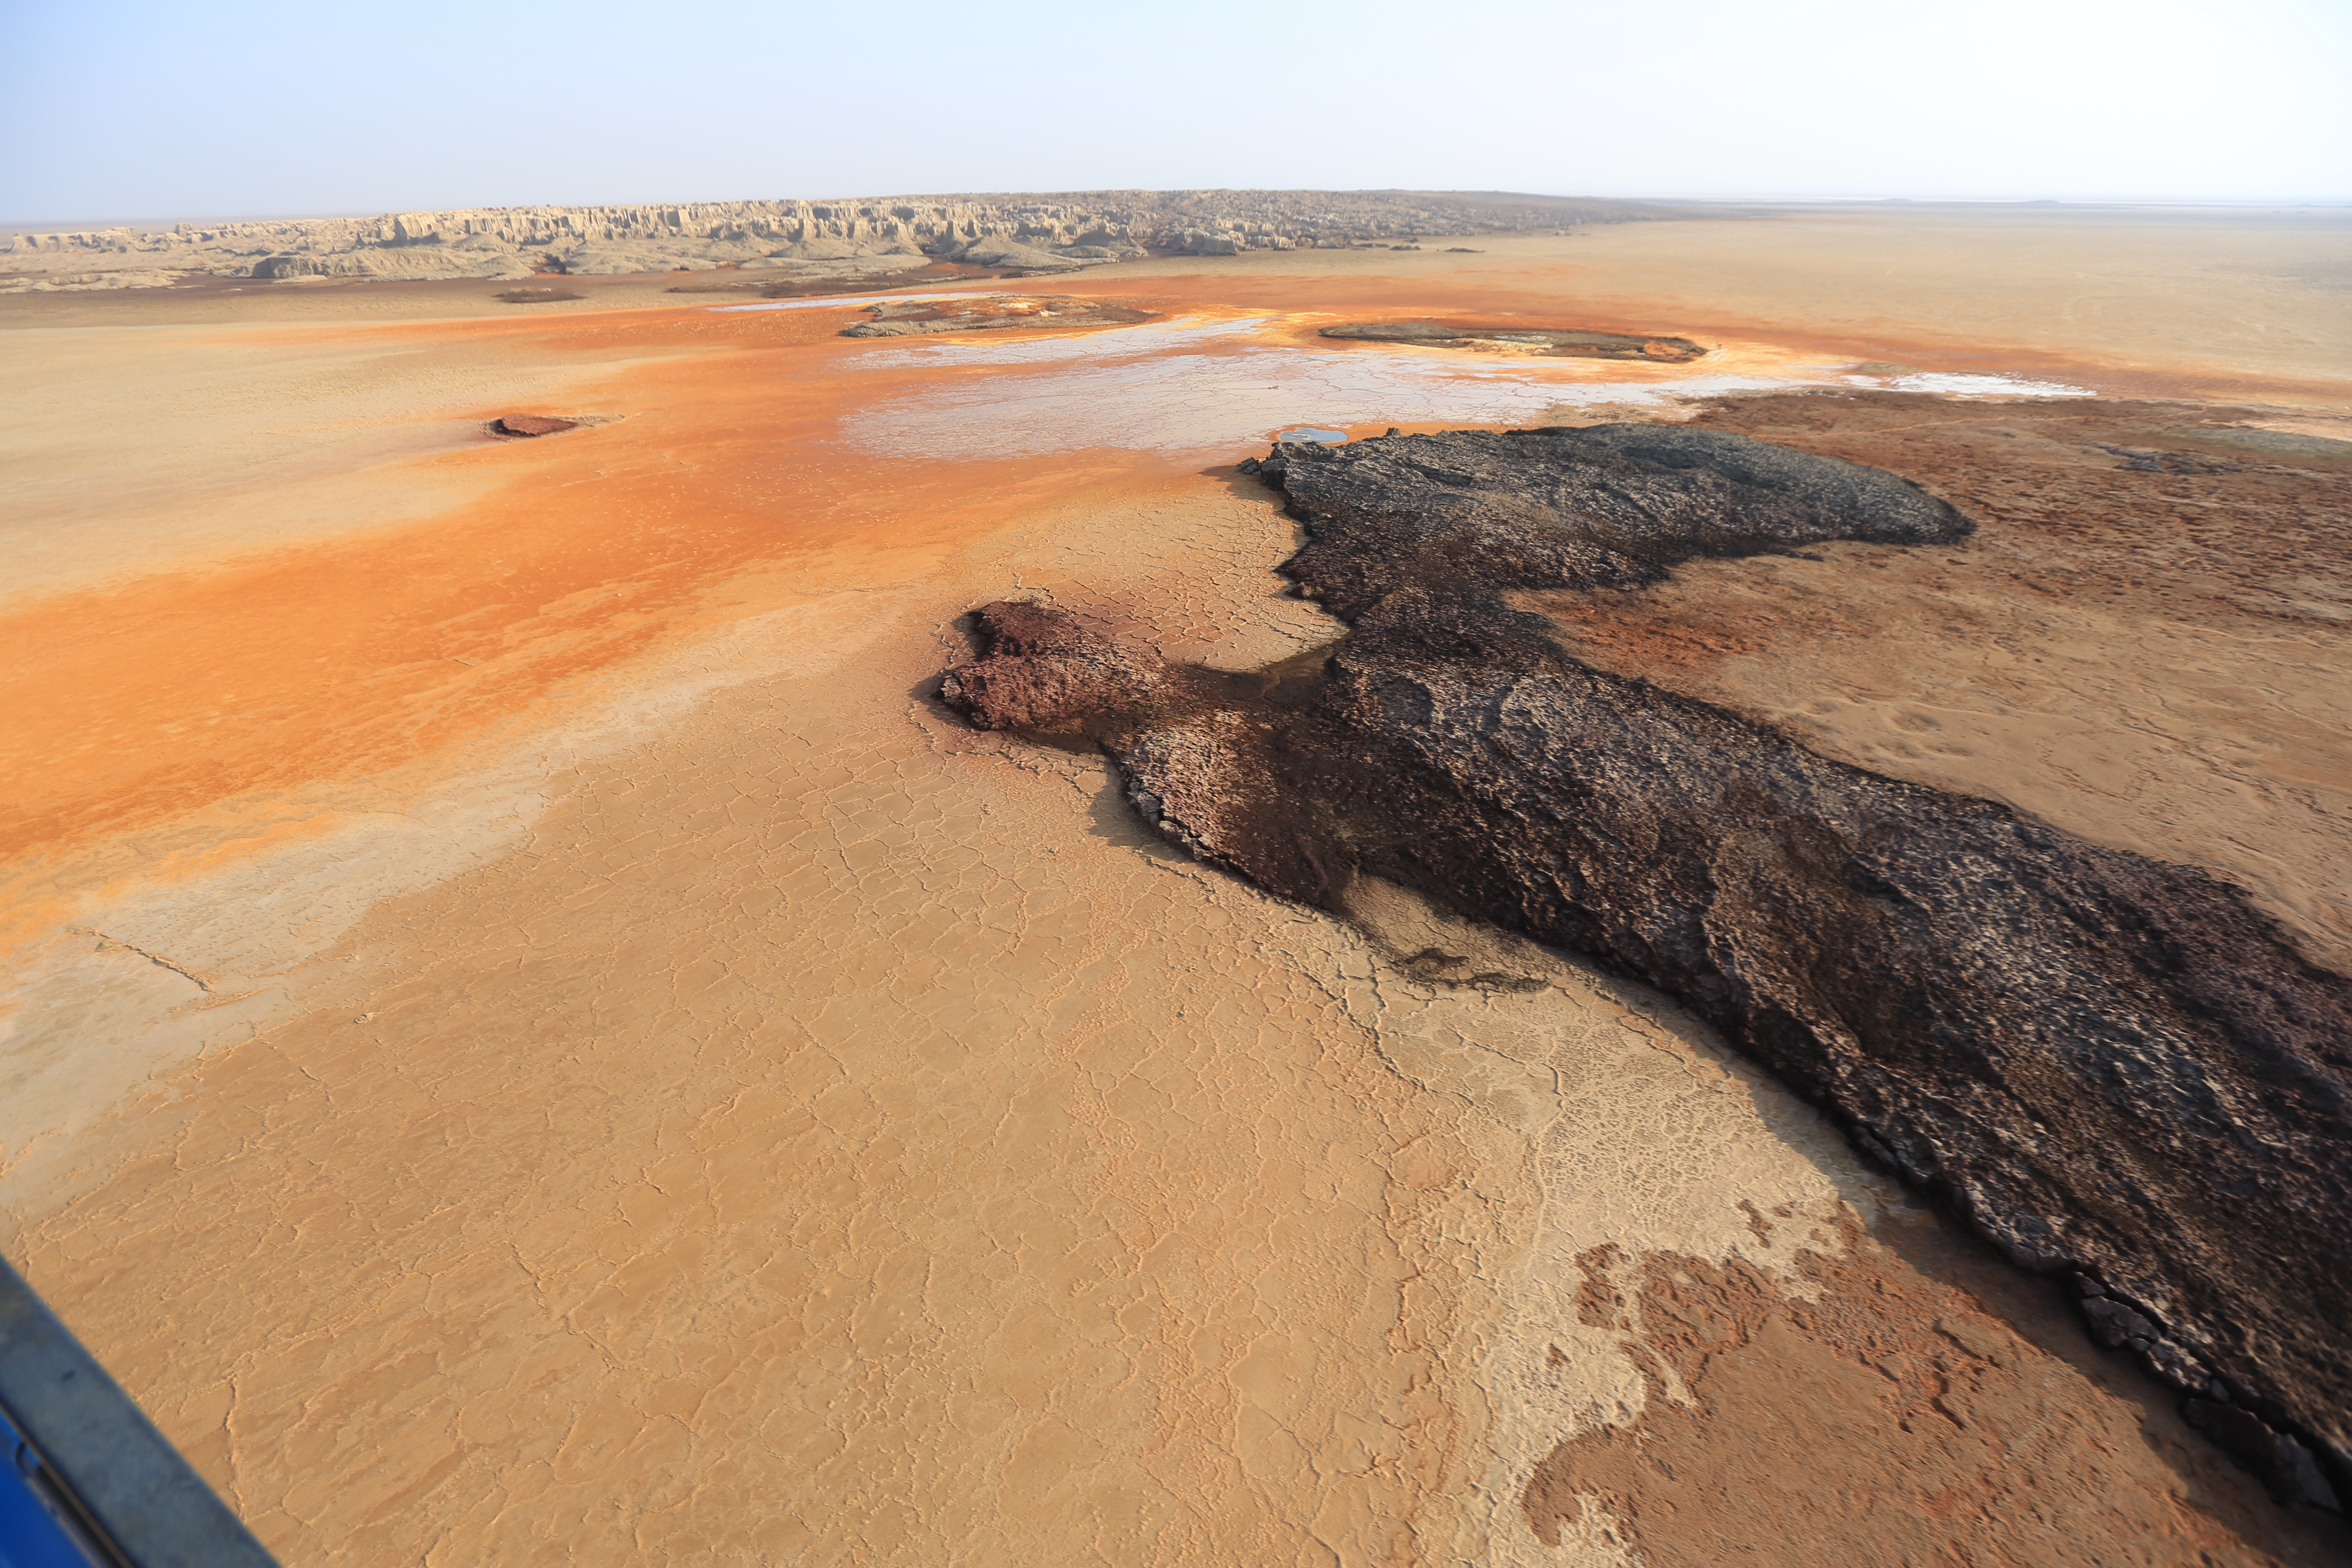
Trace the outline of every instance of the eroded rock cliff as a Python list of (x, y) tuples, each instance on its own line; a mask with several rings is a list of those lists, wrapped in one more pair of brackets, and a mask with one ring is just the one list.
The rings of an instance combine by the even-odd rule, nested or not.
[(477, 209), (389, 214), (371, 218), (320, 218), (15, 235), (0, 245), (0, 289), (153, 286), (191, 272), (286, 280), (305, 278), (520, 278), (545, 271), (619, 274), (736, 265), (841, 265), (868, 258), (939, 259), (1049, 273), (1162, 251), (1202, 255), (1382, 243), (1394, 236), (1469, 234), (1668, 216), (1664, 208), (1632, 203), (1398, 192), (1129, 191), (1037, 195)]

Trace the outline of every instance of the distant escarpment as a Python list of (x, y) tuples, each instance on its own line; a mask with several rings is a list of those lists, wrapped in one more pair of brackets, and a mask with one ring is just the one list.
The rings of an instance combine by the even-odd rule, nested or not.
[(1346, 324), (1320, 330), (1324, 338), (1562, 357), (1643, 360), (1677, 364), (1702, 357), (1707, 352), (1701, 345), (1681, 337), (1630, 335), (1577, 329), (1467, 325), (1424, 321)]
[(537, 274), (610, 275), (735, 267), (793, 276), (833, 276), (947, 262), (1045, 274), (1159, 253), (1213, 257), (1258, 251), (1384, 246), (1400, 237), (1552, 231), (1572, 226), (1676, 216), (1672, 208), (1628, 202), (1443, 193), (1194, 190), (795, 200), (407, 212), (366, 218), (311, 218), (12, 235), (0, 243), (0, 291), (162, 286), (192, 273), (283, 280), (465, 278), (522, 279)]
[(1244, 677), (1164, 663), (1044, 605), (992, 604), (975, 613), (982, 657), (947, 674), (942, 699), (982, 728), (1090, 735), (1118, 763), (1133, 806), (1167, 838), (1285, 897), (1342, 911), (1360, 871), (1410, 884), (1468, 914), (1596, 959), (1674, 994), (1841, 1121), (1864, 1152), (1942, 1199), (2021, 1266), (2073, 1283), (2092, 1332), (2181, 1392), (2190, 1418), (2286, 1497), (2332, 1508), (2352, 1485), (2352, 982), (2305, 963), (2227, 885), (2199, 870), (2102, 847), (1985, 801), (1888, 778), (1818, 755), (1758, 721), (1568, 658), (1545, 620), (1506, 602), (1513, 590), (1638, 592), (1688, 558), (1797, 551), (1818, 541), (1948, 546), (1973, 531), (1956, 509), (1886, 472), (1706, 429), (1622, 425), (1279, 446), (1252, 470), (1284, 494), (1309, 540), (1283, 570), (1348, 628), (1318, 668)]

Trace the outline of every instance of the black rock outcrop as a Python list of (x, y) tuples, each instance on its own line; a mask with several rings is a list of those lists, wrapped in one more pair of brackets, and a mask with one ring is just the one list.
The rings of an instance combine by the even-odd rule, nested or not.
[(1507, 605), (1511, 589), (1636, 590), (1686, 558), (1795, 550), (1810, 542), (1951, 543), (1972, 529), (1956, 510), (1886, 472), (1715, 432), (1667, 426), (1604, 426), (1279, 446), (1251, 471), (1283, 492), (1310, 538), (1284, 571), (1350, 628), (1319, 671), (1255, 679), (1159, 664), (1039, 605), (989, 605), (976, 616), (984, 657), (950, 675), (943, 696), (981, 727), (1088, 733), (1118, 761), (1134, 805), (1170, 839), (1282, 895), (1336, 909), (1360, 869), (1410, 884), (1466, 913), (1602, 961), (1677, 996), (1843, 1123), (1865, 1153), (1930, 1191), (2025, 1268), (2072, 1278), (2093, 1331), (2187, 1394), (2193, 1419), (2284, 1496), (2332, 1508), (2352, 1485), (2352, 982), (2305, 963), (2231, 888), (2201, 871), (2102, 847), (1988, 802), (1891, 779), (1816, 755), (1766, 725), (1565, 657), (1542, 618)]

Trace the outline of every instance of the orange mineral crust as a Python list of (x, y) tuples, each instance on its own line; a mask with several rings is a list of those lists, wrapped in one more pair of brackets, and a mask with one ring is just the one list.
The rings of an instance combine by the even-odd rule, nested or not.
[[(1481, 253), (1336, 251), (1172, 258), (894, 291), (1079, 298), (1117, 325), (844, 339), (862, 304), (666, 293), (675, 278), (565, 280), (581, 299), (512, 304), (490, 282), (0, 298), (5, 546), (0, 1244), (284, 1562), (541, 1563), (1806, 1564), (1881, 1542), (1958, 1562), (2346, 1563), (2330, 1521), (2282, 1509), (2177, 1416), (2172, 1396), (1853, 1153), (1838, 1132), (1667, 1000), (1368, 876), (1338, 916), (1276, 900), (1192, 861), (1144, 826), (1101, 755), (971, 731), (938, 701), (938, 671), (973, 657), (964, 614), (993, 599), (1045, 602), (1178, 663), (1308, 673), (1339, 633), (1275, 570), (1302, 542), (1275, 494), (1233, 470), (1274, 434), (1702, 418), (2009, 496), (1970, 467), (2032, 436), (2031, 484), (2105, 485), (2058, 394), (2238, 395), (2236, 421), (2329, 436), (2328, 290), (2287, 287), (2306, 241), (2078, 219), (2025, 243), (1937, 215), (1851, 222), (1802, 215), (1474, 239)], [(2321, 731), (2327, 597), (2250, 640), (2241, 598), (2297, 571), (2219, 567), (2178, 628), (2140, 600), (2018, 610), (2003, 585), (2063, 552), (2030, 518), (1988, 531), (1982, 556), (1853, 584), (1825, 559), (1728, 583), (1697, 570), (1620, 621), (1537, 604), (1593, 662), (1775, 714), (1824, 748), (2263, 877), (2331, 837), (2298, 817), (2290, 765), (2334, 770), (2334, 742), (2283, 756), (2266, 736)], [(2124, 614), (2183, 671), (2229, 654), (2197, 700), (2195, 742), (2240, 773), (2151, 765), (2160, 788), (2018, 763), (1998, 738), (2087, 733), (2190, 686), (2099, 631)], [(1708, 351), (1686, 364), (1583, 361), (1320, 338), (1327, 325), (1422, 319), (1687, 338)], [(1873, 646), (1962, 670), (1979, 626), (2063, 647), (2085, 698), (2037, 665), (1971, 677), (2016, 711), (1970, 721), (1936, 670), (1887, 685)], [(2345, 931), (2339, 880), (2308, 874), (2260, 889), (2317, 948)], [(1833, 425), (1849, 374), (1954, 416)], [(2012, 257), (2011, 309), (1956, 295), (1937, 256)], [(2065, 277), (2169, 279), (2086, 326)], [(1991, 377), (2038, 413), (1895, 384), (1936, 373)], [(2200, 301), (2160, 353), (2121, 332), (2162, 314), (2163, 289)], [(2249, 466), (2179, 505), (2276, 489)], [(2127, 443), (2151, 446), (2178, 424), (2152, 402)], [(2271, 256), (2273, 273), (2213, 273), (2222, 253)], [(507, 416), (572, 427), (501, 437)]]

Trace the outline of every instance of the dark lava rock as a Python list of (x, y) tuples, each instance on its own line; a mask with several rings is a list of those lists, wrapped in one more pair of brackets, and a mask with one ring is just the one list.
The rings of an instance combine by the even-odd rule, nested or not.
[(510, 437), (537, 437), (575, 428), (577, 422), (552, 417), (514, 415), (508, 415), (492, 421), (489, 429), (492, 434)]
[(1512, 348), (1558, 357), (1647, 360), (1664, 363), (1683, 363), (1701, 357), (1706, 352), (1701, 345), (1681, 337), (1641, 336), (1570, 329), (1474, 326), (1425, 321), (1347, 324), (1323, 329), (1318, 334), (1326, 338), (1402, 343), (1458, 349)]
[(2340, 1510), (2339, 1495), (2324, 1474), (2310, 1449), (2239, 1406), (2206, 1398), (2189, 1398), (2184, 1405), (2184, 1417), (2263, 1480), (2276, 1499)]
[(1350, 628), (1318, 672), (1253, 679), (1156, 664), (1041, 605), (990, 605), (976, 618), (986, 657), (950, 674), (942, 695), (980, 726), (1087, 733), (1117, 758), (1134, 805), (1169, 838), (1288, 898), (1335, 909), (1359, 869), (1408, 883), (1466, 913), (1608, 963), (1677, 996), (1841, 1121), (1868, 1155), (1935, 1194), (2023, 1268), (2080, 1278), (2092, 1331), (2205, 1404), (2204, 1426), (2286, 1497), (2352, 1497), (2352, 982), (2307, 963), (2230, 887), (2202, 871), (2099, 847), (1986, 801), (1891, 779), (1816, 755), (1765, 724), (1566, 658), (1544, 621), (1505, 602), (1511, 589), (1639, 590), (1684, 559), (1791, 550), (1810, 542), (1948, 543), (1972, 531), (1955, 509), (1888, 473), (1706, 429), (1623, 425), (1285, 445), (1248, 468), (1284, 493), (1310, 540), (1283, 570)]

